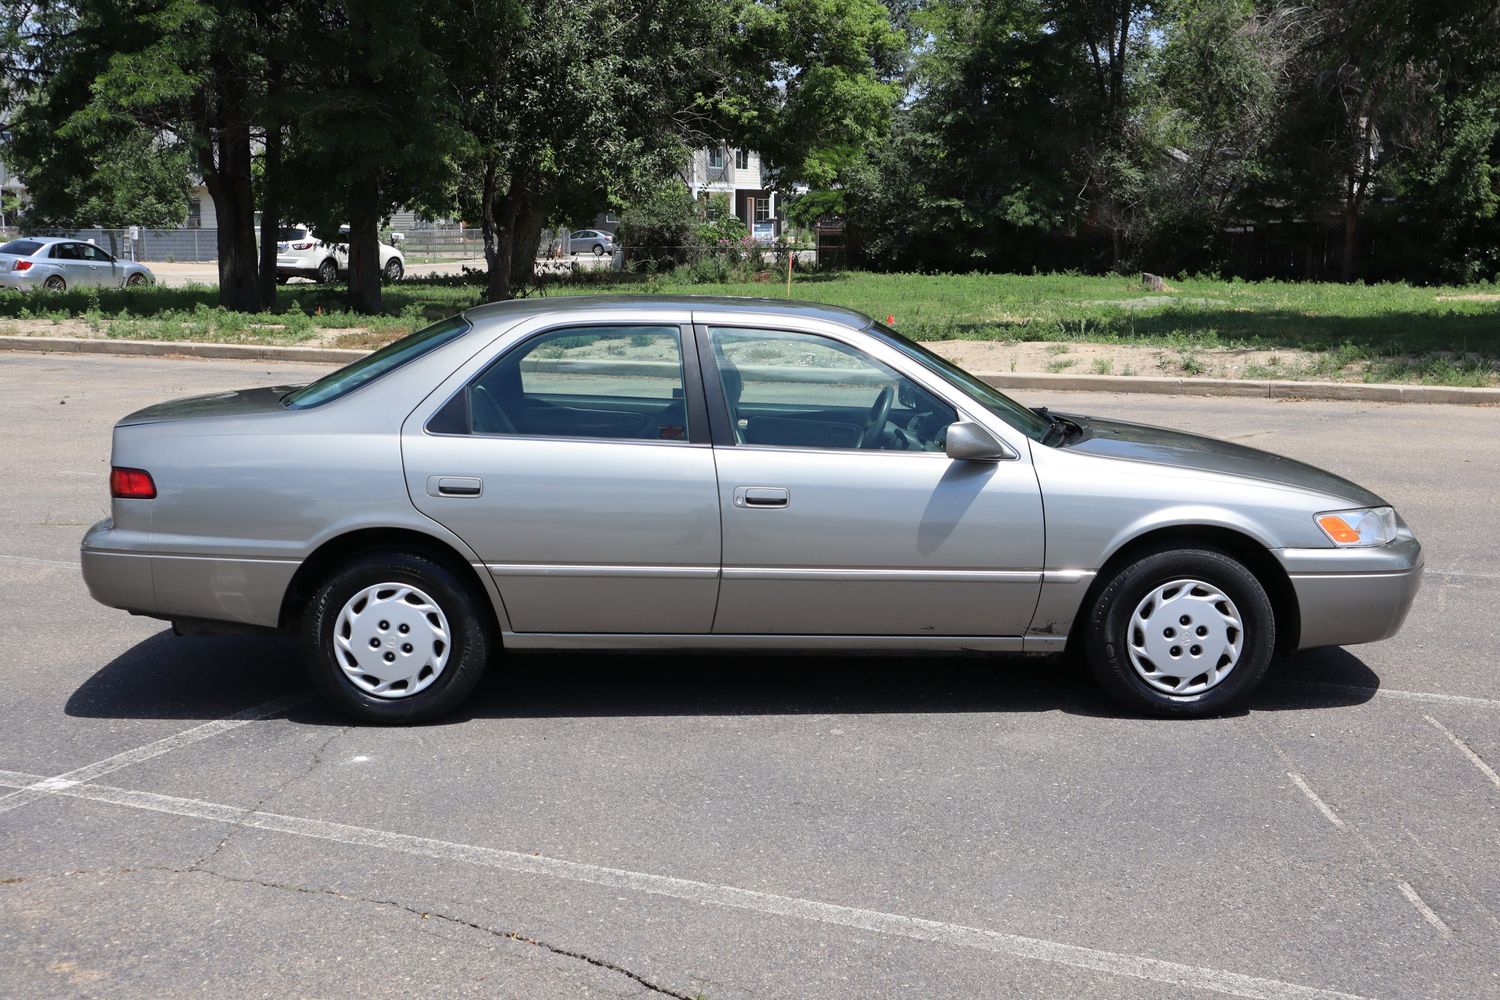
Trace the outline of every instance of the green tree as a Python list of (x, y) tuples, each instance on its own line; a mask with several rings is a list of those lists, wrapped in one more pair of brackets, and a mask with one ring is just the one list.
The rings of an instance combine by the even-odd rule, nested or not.
[(447, 186), (456, 134), (443, 101), (444, 71), (430, 48), (432, 22), (422, 6), (402, 0), (349, 0), (298, 7), (296, 31), (303, 44), (293, 57), (297, 64), (318, 69), (307, 85), (284, 96), (287, 124), (285, 172), (300, 181), (283, 189), (286, 207), (326, 238), (334, 236), (341, 224), (348, 224), (348, 298), (354, 311), (372, 314), (381, 310), (380, 223), (398, 206), (419, 202)]

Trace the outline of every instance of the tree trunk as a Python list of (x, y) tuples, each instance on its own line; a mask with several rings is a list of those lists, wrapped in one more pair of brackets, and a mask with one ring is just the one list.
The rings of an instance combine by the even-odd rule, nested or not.
[(1344, 234), (1341, 258), (1341, 280), (1346, 283), (1354, 281), (1357, 258), (1357, 231), (1359, 215), (1358, 201), (1346, 203), (1344, 215)]
[(524, 175), (513, 176), (505, 193), (499, 194), (497, 184), (493, 184), (487, 173), (485, 185), (496, 193), (485, 203), (483, 226), (488, 228), (485, 238), (488, 273), (486, 301), (503, 301), (512, 298), (512, 281), (517, 239), (517, 221), (527, 199), (528, 178)]
[(496, 216), (497, 186), (496, 165), (493, 161), (486, 163), (482, 181), (480, 204), (480, 224), (487, 271), (486, 301), (502, 301), (502, 292), (508, 292), (508, 288), (503, 288), (499, 286), (500, 263)]
[(361, 314), (378, 314), (382, 307), (379, 238), (379, 178), (374, 172), (356, 182), (349, 207), (348, 282), (349, 301), (352, 310)]
[[(260, 298), (263, 309), (271, 309), (275, 306), (277, 293), (276, 266), (276, 248), (280, 227), (280, 185), (282, 177), (282, 154), (283, 140), (281, 120), (277, 114), (268, 112), (265, 124), (265, 144), (263, 160), (260, 235)], [(274, 102), (279, 93), (282, 76), (280, 63), (272, 60), (267, 67), (267, 85), (269, 95)]]
[(219, 282), (219, 303), (227, 309), (248, 312), (258, 312), (261, 308), (254, 217), (254, 195), (252, 182), (250, 133), (247, 123), (220, 126), (216, 139), (218, 156), (215, 162), (212, 148), (199, 155), (205, 182), (216, 209)]
[(536, 278), (535, 263), (543, 225), (549, 213), (549, 206), (534, 198), (520, 208), (513, 230), (515, 239), (512, 255), (511, 276), (512, 288), (519, 287), (524, 288), (532, 284)]
[(272, 120), (267, 126), (263, 165), (262, 203), (260, 233), (260, 298), (262, 306), (268, 310), (276, 305), (277, 285), (276, 267), (277, 245), (280, 227), (280, 184), (282, 169), (282, 137), (280, 124)]

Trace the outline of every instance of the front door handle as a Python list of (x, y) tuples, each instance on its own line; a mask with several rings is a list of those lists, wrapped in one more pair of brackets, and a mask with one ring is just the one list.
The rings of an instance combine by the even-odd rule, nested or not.
[(756, 509), (767, 509), (784, 508), (789, 505), (789, 490), (781, 487), (762, 487), (740, 486), (734, 490), (734, 505), (739, 508)]
[(432, 476), (427, 479), (427, 492), (431, 497), (472, 498), (482, 496), (483, 484), (479, 477)]

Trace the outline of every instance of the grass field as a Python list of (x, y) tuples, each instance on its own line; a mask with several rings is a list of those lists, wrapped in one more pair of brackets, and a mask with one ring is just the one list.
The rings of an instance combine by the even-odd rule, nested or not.
[[(1152, 349), (1162, 369), (1188, 375), (1211, 372), (1216, 355), (1253, 350), (1265, 358), (1238, 373), (1247, 377), (1330, 378), (1500, 386), (1500, 286), (1446, 287), (1231, 282), (1205, 279), (1173, 281), (1165, 292), (1148, 292), (1136, 279), (1066, 275), (885, 275), (852, 273), (795, 277), (793, 298), (846, 306), (882, 319), (890, 315), (899, 331), (922, 341), (964, 340), (1118, 345), (1123, 350)], [(372, 346), (479, 301), (478, 286), (442, 280), (404, 282), (385, 290), (386, 316), (358, 317), (344, 309), (339, 289), (293, 284), (282, 289), (280, 311), (259, 317), (228, 313), (213, 306), (215, 292), (207, 288), (154, 288), (140, 291), (72, 292), (50, 298), (0, 294), (0, 332), (67, 333), (130, 338)], [(785, 297), (780, 281), (709, 285), (598, 275), (575, 284), (551, 285), (548, 294), (649, 293)], [(1094, 356), (1093, 371), (1105, 370), (1110, 359)], [(1047, 366), (1065, 371), (1067, 358), (1055, 358)]]

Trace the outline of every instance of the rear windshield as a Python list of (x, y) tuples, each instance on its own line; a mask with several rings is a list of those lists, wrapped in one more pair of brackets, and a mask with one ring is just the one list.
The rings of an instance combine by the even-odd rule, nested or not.
[(24, 257), (33, 255), (42, 245), (40, 242), (22, 239), (17, 239), (0, 246), (0, 253)]
[(306, 239), (309, 235), (309, 230), (298, 228), (281, 228), (278, 233), (278, 240), (282, 241), (299, 240)]
[(471, 328), (463, 316), (456, 316), (414, 333), (383, 348), (308, 385), (296, 389), (282, 397), (282, 404), (293, 409), (311, 408), (338, 398), (382, 377), (393, 370), (459, 337)]

